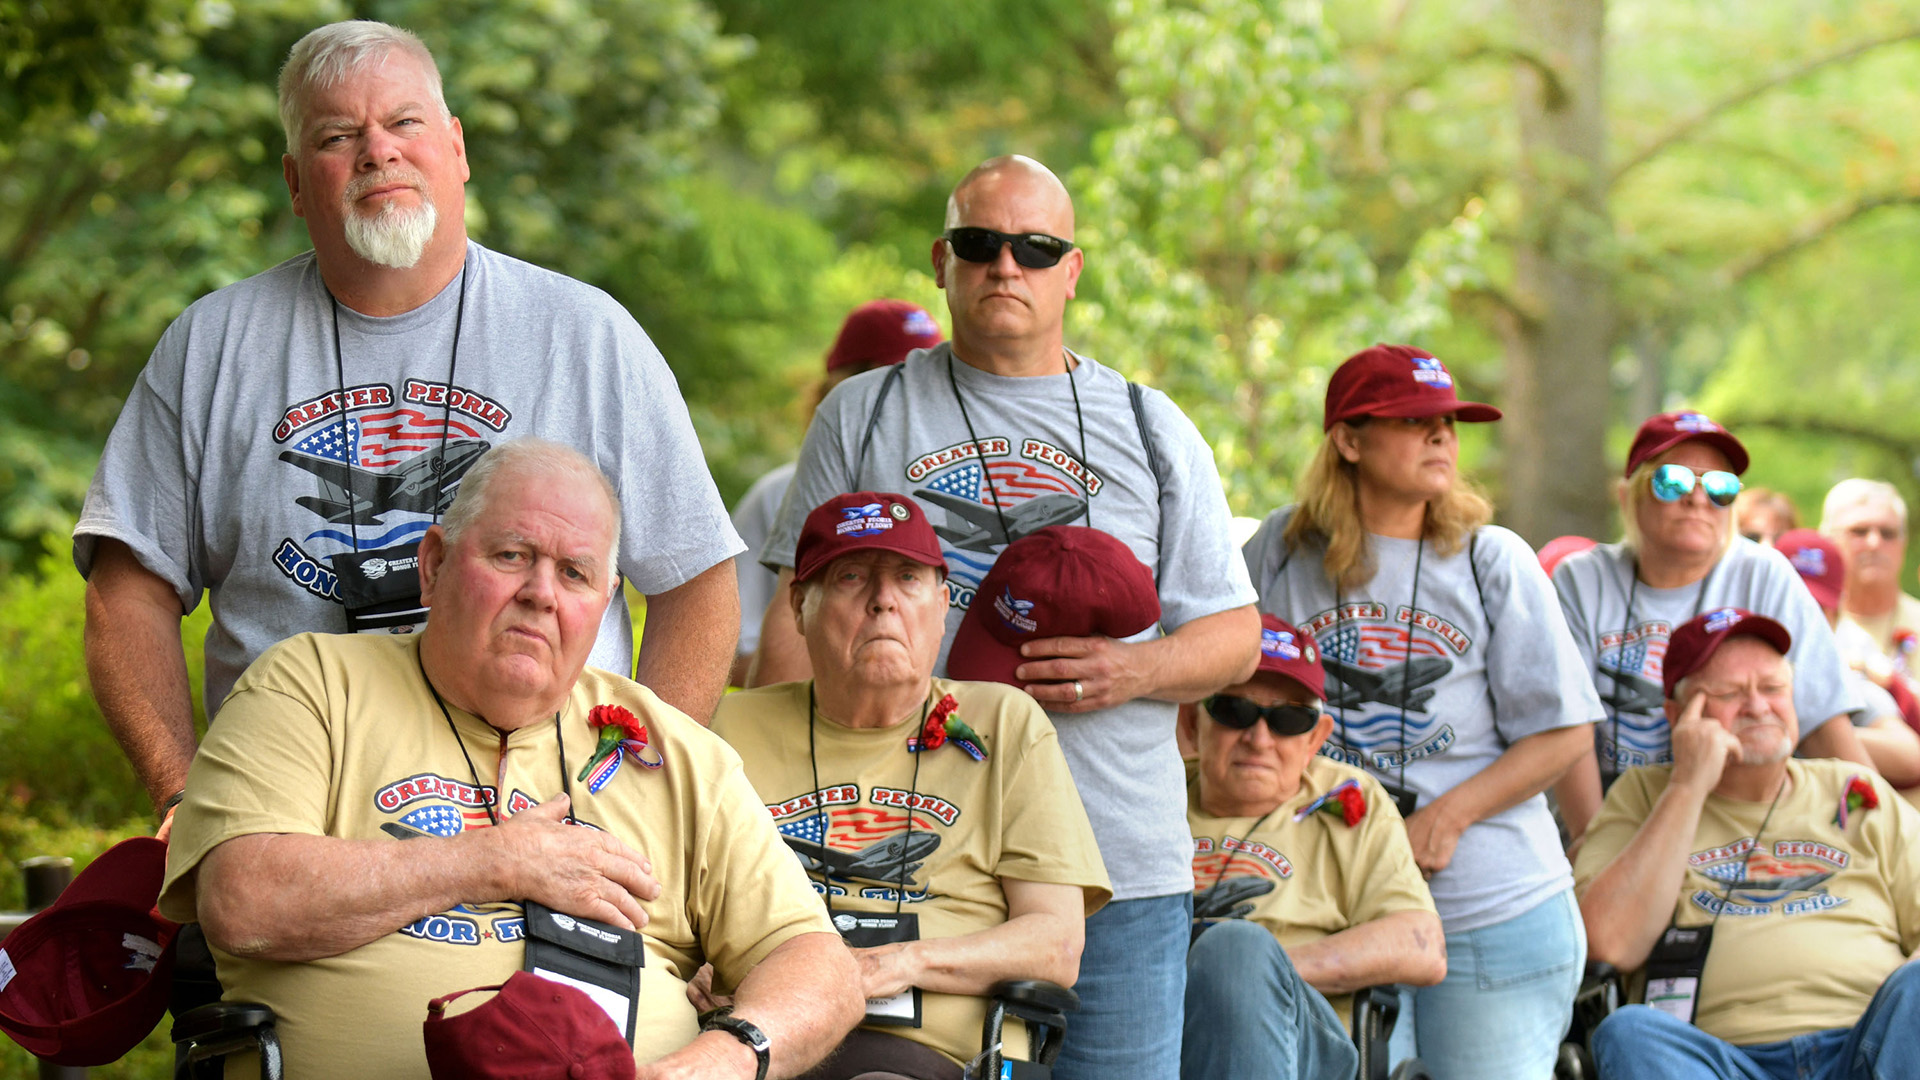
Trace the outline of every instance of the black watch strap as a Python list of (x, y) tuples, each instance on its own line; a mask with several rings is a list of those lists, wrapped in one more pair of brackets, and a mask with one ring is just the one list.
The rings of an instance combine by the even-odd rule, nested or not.
[(732, 1035), (754, 1052), (757, 1059), (756, 1080), (765, 1080), (770, 1064), (770, 1041), (762, 1030), (750, 1022), (731, 1015), (731, 1009), (723, 1009), (703, 1020), (702, 1030), (720, 1030)]

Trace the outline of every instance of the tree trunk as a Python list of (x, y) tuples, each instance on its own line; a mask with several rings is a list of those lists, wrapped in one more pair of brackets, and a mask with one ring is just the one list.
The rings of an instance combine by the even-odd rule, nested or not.
[(1535, 545), (1565, 533), (1608, 539), (1611, 478), (1618, 466), (1605, 458), (1605, 438), (1610, 411), (1610, 355), (1615, 319), (1606, 255), (1611, 228), (1607, 210), (1606, 127), (1603, 96), (1604, 0), (1514, 0), (1521, 62), (1515, 76), (1521, 150), (1518, 182), (1522, 208), (1513, 292), (1521, 310), (1504, 325), (1507, 394), (1499, 403), (1507, 413), (1502, 429), (1506, 492), (1501, 519)]

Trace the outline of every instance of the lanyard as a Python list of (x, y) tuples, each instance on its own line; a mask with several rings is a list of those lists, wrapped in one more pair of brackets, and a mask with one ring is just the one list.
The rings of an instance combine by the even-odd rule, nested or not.
[[(423, 679), (441, 712), (466, 762), (476, 793), (484, 791), (472, 759), (444, 701), (426, 673), (423, 662), (416, 649), (416, 660), (419, 665)], [(574, 814), (559, 710), (554, 715), (554, 727), (558, 749), (562, 793), (569, 797), (569, 806), (565, 817), (569, 824), (581, 824)], [(492, 825), (498, 828), (500, 821), (494, 805), (499, 796), (500, 786), (496, 775), (493, 798), (483, 800), (483, 806)]]
[[(1410, 747), (1406, 746), (1408, 729), (1407, 717), (1408, 701), (1412, 689), (1411, 662), (1418, 621), (1418, 600), (1424, 553), (1424, 535), (1427, 511), (1423, 509), (1422, 534), (1417, 543), (1405, 647), (1401, 672), (1401, 692), (1399, 706), (1399, 723), (1400, 755), (1397, 787), (1406, 791), (1406, 770)], [(1335, 707), (1338, 719), (1340, 744), (1343, 750), (1351, 752), (1352, 748), (1348, 743), (1344, 704)], [(1343, 596), (1336, 583), (1335, 594), (1336, 628), (1345, 623)], [(1356, 662), (1358, 657), (1356, 644)]]
[[(830, 819), (822, 802), (816, 751), (816, 710), (814, 681), (808, 680), (808, 751), (813, 783), (813, 813), (823, 821), (820, 845), (823, 853), (828, 846), (827, 835)], [(900, 915), (908, 882), (907, 867), (913, 831), (913, 817), (917, 796), (917, 782), (922, 752), (913, 753), (913, 767), (906, 816), (906, 833), (902, 843), (897, 880), (895, 915)], [(822, 897), (831, 913), (830, 870), (825, 860), (820, 858)], [(923, 702), (918, 737), (924, 743), (932, 693), (931, 689)]]
[[(955, 375), (953, 357), (950, 348), (947, 358), (947, 373), (950, 386), (969, 434), (970, 441), (982, 470), (982, 482), (993, 505), (1005, 543), (1010, 544), (1016, 539), (1010, 528), (997, 490), (993, 485), (987, 466), (984, 449), (972, 423)], [(1076, 382), (1071, 367), (1066, 367), (1066, 374), (1073, 399), (1080, 446), (1080, 465), (1087, 475), (1081, 479), (1083, 494), (1083, 514), (1088, 526), (1092, 528), (1091, 513), (1091, 478), (1093, 471), (1087, 457), (1086, 429)]]
[[(1607, 699), (1611, 739), (1614, 758), (1614, 775), (1621, 773), (1619, 734), (1620, 695), (1624, 676), (1628, 673), (1623, 670), (1611, 679), (1612, 683)], [(1617, 663), (1624, 664), (1629, 635), (1633, 632), (1633, 610), (1639, 582), (1639, 563), (1636, 555), (1631, 560), (1625, 612)], [(1708, 585), (1714, 569), (1718, 566), (1717, 561), (1702, 578), (1695, 598), (1692, 614), (1689, 619), (1698, 617), (1703, 607)], [(1596, 650), (1596, 669), (1597, 673), (1600, 652)]]
[[(1752, 854), (1760, 849), (1762, 837), (1788, 781), (1788, 773), (1784, 773), (1754, 838), (1754, 845), (1742, 858), (1740, 878), (1744, 879)], [(1715, 912), (1709, 927), (1710, 935), (1728, 905), (1732, 893), (1739, 882), (1730, 879), (1722, 895), (1720, 907)]]
[[(1254, 837), (1264, 825), (1280, 808), (1279, 804), (1257, 819), (1252, 827), (1247, 831), (1242, 839), (1242, 843), (1251, 844), (1255, 842)], [(1232, 857), (1232, 852), (1224, 852), (1220, 867), (1207, 889), (1217, 888), (1223, 880)], [(1223, 840), (1231, 834), (1223, 830)]]

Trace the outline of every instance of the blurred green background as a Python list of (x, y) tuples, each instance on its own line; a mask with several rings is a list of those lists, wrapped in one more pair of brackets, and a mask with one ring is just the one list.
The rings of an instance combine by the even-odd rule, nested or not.
[[(308, 247), (285, 198), (272, 82), (291, 42), (326, 20), (371, 16), (415, 29), (438, 54), (473, 164), (468, 226), (487, 245), (600, 285), (631, 309), (671, 362), (726, 499), (797, 450), (807, 388), (845, 311), (882, 294), (919, 301), (947, 322), (926, 263), (950, 184), (985, 155), (1019, 151), (1047, 161), (1075, 191), (1087, 269), (1068, 329), (1075, 346), (1173, 394), (1213, 443), (1235, 512), (1258, 516), (1282, 502), (1315, 443), (1326, 371), (1372, 340), (1413, 341), (1447, 359), (1467, 394), (1509, 407), (1510, 422), (1467, 431), (1464, 462), (1494, 491), (1503, 519), (1536, 543), (1565, 530), (1614, 537), (1605, 485), (1638, 419), (1658, 409), (1699, 405), (1736, 430), (1755, 453), (1748, 481), (1784, 490), (1813, 525), (1824, 489), (1848, 474), (1892, 479), (1920, 506), (1920, 383), (1909, 347), (1920, 323), (1920, 18), (1909, 4), (1866, 0), (1381, 0), (989, 1), (940, 5), (870, 0), (0, 0), (0, 675), (0, 909), (20, 906), (17, 859), (47, 852), (88, 860), (118, 837), (149, 829), (148, 808), (89, 698), (81, 650), (82, 592), (66, 540), (105, 436), (158, 334), (190, 301)], [(106, 1075), (163, 1076), (158, 1038)], [(0, 1077), (32, 1076), (30, 1058), (0, 1045)], [(204, 605), (186, 627), (195, 684)]]

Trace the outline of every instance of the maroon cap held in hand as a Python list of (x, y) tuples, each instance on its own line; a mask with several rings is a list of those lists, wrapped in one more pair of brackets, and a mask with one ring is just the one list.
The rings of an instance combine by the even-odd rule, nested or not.
[(58, 1065), (95, 1066), (116, 1062), (151, 1032), (167, 1008), (174, 958), (173, 939), (178, 926), (154, 912), (165, 870), (166, 844), (151, 837), (135, 837), (116, 844), (80, 873), (52, 905), (0, 940), (0, 1027), (29, 1052)]
[[(502, 986), (473, 988), (431, 1000), (422, 1030), (430, 1074), (436, 1080), (633, 1080), (638, 1075), (634, 1052), (608, 1014), (581, 990), (526, 971), (515, 971)], [(446, 1005), (469, 992), (498, 990), (494, 997), (466, 1012), (447, 1016)]]
[(1630, 477), (1641, 465), (1685, 441), (1698, 440), (1720, 450), (1728, 459), (1731, 471), (1737, 475), (1744, 473), (1749, 463), (1749, 456), (1743, 445), (1720, 425), (1699, 411), (1681, 411), (1654, 415), (1643, 422), (1632, 442), (1623, 476)]
[(1831, 611), (1839, 608), (1844, 579), (1844, 557), (1839, 547), (1819, 532), (1809, 529), (1793, 529), (1782, 534), (1775, 540), (1775, 547), (1785, 555), (1822, 609)]
[(1462, 401), (1457, 397), (1452, 376), (1440, 361), (1422, 349), (1401, 345), (1378, 344), (1349, 357), (1331, 376), (1326, 395), (1323, 430), (1331, 430), (1335, 423), (1365, 417), (1406, 418), (1418, 419), (1450, 413), (1463, 422), (1499, 421), (1503, 413), (1492, 405)]
[(884, 492), (864, 491), (836, 496), (812, 510), (805, 519), (796, 547), (794, 581), (806, 581), (839, 556), (863, 550), (890, 551), (925, 565), (945, 570), (945, 563), (937, 535), (919, 507), (907, 496)]
[(1779, 622), (1743, 609), (1728, 607), (1705, 612), (1679, 627), (1670, 637), (1663, 664), (1663, 687), (1665, 696), (1671, 700), (1678, 682), (1704, 667), (1720, 646), (1729, 638), (1745, 635), (1761, 638), (1783, 655), (1789, 652), (1792, 642), (1790, 633)]
[(1153, 574), (1123, 543), (1105, 532), (1088, 527), (1057, 525), (1039, 530), (1007, 546), (982, 581), (953, 639), (947, 663), (947, 674), (954, 679), (1000, 682), (1016, 686), (1026, 685), (1013, 674), (1027, 660), (1018, 651), (1025, 642), (1057, 636), (1127, 638), (1156, 624), (1161, 613)]
[(826, 357), (825, 365), (828, 373), (850, 365), (863, 364), (878, 367), (901, 363), (912, 350), (931, 347), (943, 341), (942, 332), (932, 316), (922, 307), (905, 301), (881, 299), (862, 304), (848, 315)]
[(1325, 673), (1315, 639), (1275, 616), (1262, 615), (1261, 647), (1257, 670), (1287, 677), (1299, 683), (1317, 699), (1324, 699)]

